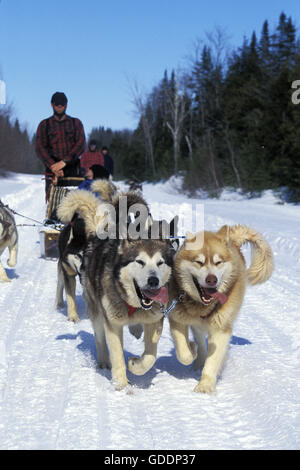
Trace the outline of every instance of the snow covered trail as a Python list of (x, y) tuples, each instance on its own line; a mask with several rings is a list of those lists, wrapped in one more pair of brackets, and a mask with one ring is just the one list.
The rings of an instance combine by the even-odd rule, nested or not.
[[(0, 449), (179, 449), (295, 449), (300, 447), (299, 388), (299, 359), (300, 337), (299, 323), (300, 285), (299, 238), (300, 206), (278, 205), (269, 197), (252, 200), (190, 200), (166, 185), (145, 185), (144, 194), (154, 215), (160, 215), (163, 207), (164, 218), (169, 219), (190, 204), (204, 203), (205, 228), (216, 230), (223, 224), (246, 223), (262, 233), (273, 247), (276, 269), (270, 281), (261, 286), (249, 288), (241, 312), (235, 325), (226, 366), (218, 382), (216, 392), (211, 395), (196, 394), (192, 391), (201, 374), (177, 362), (167, 320), (159, 343), (157, 364), (144, 376), (138, 377), (128, 373), (134, 394), (114, 391), (110, 381), (110, 372), (97, 370), (95, 349), (91, 325), (86, 313), (80, 286), (76, 289), (81, 322), (75, 325), (67, 321), (66, 308), (56, 312), (54, 305), (56, 278), (56, 262), (41, 259), (37, 227), (19, 227), (19, 258), (16, 268), (6, 270), (13, 282), (0, 285)], [(0, 179), (0, 199), (18, 212), (43, 221), (45, 211), (43, 185), (40, 176), (15, 175), (8, 179)], [(142, 353), (143, 342), (132, 337), (126, 328), (124, 340), (126, 358)], [(16, 216), (17, 223), (25, 223), (24, 219)], [(1, 259), (4, 265), (7, 257), (5, 252)]]

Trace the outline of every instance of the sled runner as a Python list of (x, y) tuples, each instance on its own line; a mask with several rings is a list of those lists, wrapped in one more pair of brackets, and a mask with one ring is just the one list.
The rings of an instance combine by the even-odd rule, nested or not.
[(47, 205), (45, 227), (39, 231), (40, 238), (41, 256), (47, 259), (54, 259), (58, 258), (58, 240), (60, 232), (63, 226), (57, 215), (57, 208), (65, 196), (71, 191), (77, 188), (80, 183), (85, 179), (81, 177), (62, 177), (57, 179), (57, 181), (51, 185), (48, 206)]

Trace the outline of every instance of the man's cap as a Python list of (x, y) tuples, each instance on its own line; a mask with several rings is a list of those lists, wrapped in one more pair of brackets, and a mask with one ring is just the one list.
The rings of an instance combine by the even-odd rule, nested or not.
[(89, 146), (95, 145), (96, 147), (97, 145), (97, 141), (95, 139), (91, 139), (89, 142)]
[(64, 106), (66, 105), (68, 101), (66, 95), (62, 92), (57, 92), (53, 94), (51, 99), (51, 103), (57, 106), (60, 105)]

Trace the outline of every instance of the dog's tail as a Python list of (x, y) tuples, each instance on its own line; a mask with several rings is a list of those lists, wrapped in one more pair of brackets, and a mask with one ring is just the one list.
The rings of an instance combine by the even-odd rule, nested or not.
[(265, 282), (270, 278), (274, 268), (273, 256), (271, 248), (263, 236), (251, 228), (244, 225), (235, 225), (237, 226), (227, 227), (227, 236), (232, 241), (240, 248), (244, 243), (251, 243), (251, 263), (247, 273), (249, 282), (253, 285)]
[(100, 195), (101, 200), (105, 201), (106, 202), (111, 202), (117, 190), (117, 188), (111, 181), (103, 179), (99, 179), (92, 182), (91, 188), (92, 192), (97, 193)]
[(85, 190), (74, 190), (69, 193), (62, 201), (59, 206), (57, 212), (59, 218), (63, 223), (67, 223), (71, 222), (75, 214), (79, 214), (83, 218), (85, 222), (86, 231), (87, 235), (95, 235), (97, 226), (103, 216), (97, 212), (100, 202), (96, 196), (90, 192)]
[(134, 191), (130, 191), (126, 192), (120, 193), (113, 198), (112, 205), (114, 206), (116, 215), (116, 224), (118, 229), (118, 233), (127, 232), (129, 225), (135, 222), (135, 225), (137, 232), (144, 233), (148, 230), (153, 220), (150, 211), (149, 207), (144, 198), (138, 192)]

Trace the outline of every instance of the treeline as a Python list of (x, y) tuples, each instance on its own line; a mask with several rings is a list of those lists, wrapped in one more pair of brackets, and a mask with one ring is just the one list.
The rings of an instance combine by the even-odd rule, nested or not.
[(34, 138), (30, 138), (26, 129), (21, 129), (18, 119), (14, 121), (11, 119), (12, 113), (9, 107), (3, 107), (0, 110), (0, 174), (4, 176), (7, 171), (32, 174), (37, 173), (42, 173), (43, 167), (40, 163), (35, 154), (34, 145)]
[(296, 35), (296, 28), (291, 18), (282, 13), (274, 31), (270, 31), (268, 21), (264, 22), (259, 38), (254, 31), (251, 38), (245, 38), (241, 47), (228, 54), (226, 48), (226, 39), (221, 31), (217, 30), (207, 37), (207, 41), (196, 45), (187, 70), (173, 71), (170, 75), (166, 72), (160, 81), (147, 96), (143, 95), (134, 83), (132, 87), (133, 101), (139, 116), (139, 124), (135, 132), (123, 131), (106, 136), (103, 128), (93, 129), (93, 136), (98, 137), (102, 144), (108, 136), (112, 154), (115, 156), (117, 176), (121, 178), (135, 176), (142, 180), (154, 180), (180, 173), (184, 176), (184, 187), (192, 193), (201, 188), (217, 193), (223, 186), (231, 186), (252, 193), (268, 188), (284, 188), (292, 200), (300, 200), (300, 107), (292, 103), (292, 82), (300, 79), (300, 42)]
[[(282, 13), (275, 28), (271, 32), (267, 19), (263, 24), (259, 37), (254, 31), (250, 38), (245, 38), (242, 45), (230, 52), (224, 33), (218, 29), (196, 44), (185, 70), (166, 71), (158, 84), (147, 94), (142, 93), (136, 83), (132, 84), (132, 99), (138, 118), (137, 129), (115, 131), (98, 126), (94, 128), (88, 137), (97, 139), (100, 146), (107, 145), (115, 161), (115, 179), (121, 179), (135, 177), (141, 180), (155, 181), (176, 174), (183, 175), (184, 188), (192, 194), (200, 188), (215, 194), (223, 187), (229, 186), (253, 193), (270, 188), (284, 188), (289, 200), (300, 201), (300, 105), (293, 104), (292, 95), (295, 91), (292, 87), (293, 82), (300, 79), (300, 43), (292, 18)], [(34, 153), (34, 146), (26, 131), (21, 131), (17, 121), (11, 126), (8, 116), (0, 115), (0, 167), (15, 171), (40, 172), (39, 163)]]

